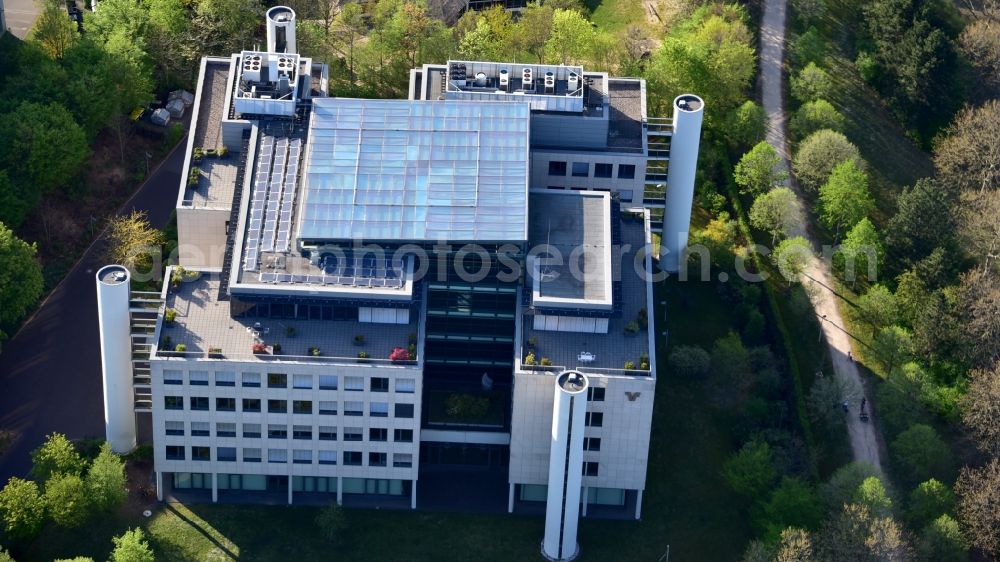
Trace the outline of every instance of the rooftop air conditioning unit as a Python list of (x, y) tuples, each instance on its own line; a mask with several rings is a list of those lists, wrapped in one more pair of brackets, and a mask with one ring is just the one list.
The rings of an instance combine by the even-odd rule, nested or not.
[(579, 75), (574, 72), (570, 72), (568, 76), (568, 88), (569, 92), (574, 92), (579, 89), (580, 82)]
[(522, 89), (527, 90), (534, 90), (533, 73), (531, 68), (524, 68), (522, 71)]
[(545, 93), (550, 94), (554, 93), (555, 89), (555, 77), (553, 72), (546, 72), (544, 76), (544, 83)]
[(487, 75), (483, 72), (477, 72), (475, 80), (475, 85), (478, 87), (485, 87), (487, 84)]
[(509, 73), (507, 69), (501, 69), (499, 72), (499, 86), (501, 90), (505, 91), (509, 91)]

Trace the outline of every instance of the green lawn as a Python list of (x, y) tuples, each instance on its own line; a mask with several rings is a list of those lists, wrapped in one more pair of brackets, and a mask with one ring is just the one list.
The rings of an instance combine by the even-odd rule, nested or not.
[(591, 10), (591, 21), (601, 30), (609, 32), (616, 32), (624, 29), (631, 24), (638, 24), (643, 25), (646, 21), (646, 14), (641, 0), (585, 0), (584, 4)]

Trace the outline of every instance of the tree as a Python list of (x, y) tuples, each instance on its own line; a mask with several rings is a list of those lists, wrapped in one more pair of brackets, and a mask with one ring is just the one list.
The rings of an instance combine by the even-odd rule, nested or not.
[(866, 217), (858, 222), (847, 234), (844, 240), (834, 255), (834, 264), (845, 280), (850, 282), (854, 286), (859, 275), (863, 275), (871, 283), (877, 282), (880, 263), (883, 263), (885, 252), (879, 238), (878, 233), (870, 219)]
[(920, 366), (914, 363), (908, 363), (898, 368), (888, 371), (885, 380), (876, 387), (875, 402), (878, 406), (878, 413), (887, 439), (891, 439), (915, 424), (930, 422), (930, 415), (919, 400), (926, 382), (926, 376)]
[(725, 395), (739, 396), (748, 390), (752, 383), (752, 375), (749, 362), (749, 354), (736, 332), (730, 332), (729, 334), (716, 340), (711, 353), (711, 365), (712, 373), (718, 377), (718, 382), (723, 390), (719, 393)]
[(42, 104), (29, 102), (23, 102), (12, 111), (0, 116), (0, 137), (6, 140), (0, 144), (0, 168), (6, 168), (14, 184), (31, 185), (33, 189), (25, 193), (36, 203), (40, 194), (50, 192), (63, 185), (75, 175), (89, 152), (85, 134), (64, 106), (57, 103)]
[(338, 504), (332, 503), (322, 509), (316, 518), (316, 523), (320, 530), (322, 536), (332, 543), (336, 544), (341, 542), (344, 538), (349, 525), (345, 512)]
[(711, 358), (708, 352), (698, 346), (694, 346), (678, 345), (673, 348), (668, 358), (668, 363), (672, 371), (679, 375), (690, 378), (701, 378), (707, 375), (710, 370)]
[(140, 528), (136, 528), (125, 531), (120, 537), (113, 537), (112, 540), (115, 545), (110, 557), (109, 562), (154, 562), (155, 558), (154, 554), (147, 541), (143, 532)]
[(830, 434), (834, 434), (845, 425), (845, 417), (841, 405), (846, 400), (852, 400), (860, 394), (860, 390), (853, 379), (832, 375), (828, 375), (816, 379), (811, 386), (807, 400), (808, 411), (811, 419), (826, 429)]
[(36, 248), (34, 244), (30, 245), (16, 237), (12, 231), (0, 222), (0, 339), (7, 337), (2, 329), (15, 325), (39, 299), (43, 290), (43, 279), (40, 265), (35, 258)]
[(962, 275), (958, 301), (964, 333), (965, 352), (970, 363), (973, 367), (984, 369), (991, 367), (1000, 359), (1000, 276), (981, 270), (973, 270)]
[(1000, 457), (1000, 360), (990, 369), (975, 369), (970, 372), (970, 382), (967, 393), (962, 402), (962, 420), (969, 429), (978, 448), (985, 453), (994, 457)]
[(932, 426), (917, 424), (903, 432), (890, 444), (890, 451), (893, 460), (904, 480), (911, 482), (921, 482), (933, 477), (937, 478), (946, 479), (950, 476), (953, 469), (953, 456), (948, 446), (938, 435)]
[(868, 188), (868, 175), (852, 161), (848, 160), (836, 166), (833, 170), (828, 180), (820, 189), (820, 218), (828, 228), (835, 228), (837, 239), (841, 230), (848, 230), (854, 226), (874, 209), (875, 205)]
[(992, 100), (978, 107), (967, 108), (959, 112), (941, 140), (934, 148), (934, 160), (941, 183), (963, 192), (981, 193), (990, 190), (996, 190), (1000, 184), (1000, 168), (996, 164), (1000, 159), (1000, 100)]
[(811, 134), (802, 141), (792, 163), (794, 173), (802, 186), (809, 191), (815, 192), (822, 185), (826, 183), (833, 169), (838, 165), (848, 160), (853, 161), (859, 169), (863, 166), (863, 162), (856, 146), (849, 142), (844, 135), (835, 131), (821, 130)]
[(515, 25), (510, 14), (500, 6), (494, 6), (483, 11), (477, 12), (476, 26), (463, 36), (459, 45), (460, 53), (469, 60), (486, 60), (501, 61), (513, 59), (513, 45), (515, 30)]
[(818, 130), (830, 130), (842, 132), (845, 125), (845, 120), (842, 114), (835, 109), (830, 103), (823, 99), (816, 99), (805, 103), (799, 108), (790, 120), (789, 129), (795, 138), (803, 138)]
[(859, 487), (867, 478), (878, 475), (878, 471), (871, 464), (860, 461), (855, 461), (838, 468), (826, 483), (822, 484), (819, 489), (819, 496), (828, 511), (839, 511), (848, 503), (852, 501)]
[(363, 39), (366, 28), (365, 16), (362, 6), (358, 3), (345, 3), (337, 14), (332, 24), (337, 47), (347, 63), (349, 81), (352, 85), (356, 78), (355, 64), (356, 60), (355, 50), (359, 42)]
[(0, 547), (0, 562), (15, 562), (12, 556), (4, 549)]
[(823, 36), (815, 26), (810, 26), (806, 31), (795, 38), (791, 48), (791, 55), (797, 67), (804, 67), (810, 63), (814, 63), (822, 65), (826, 59), (828, 48), (827, 43)]
[(750, 209), (749, 218), (752, 226), (772, 235), (772, 245), (777, 241), (778, 237), (789, 235), (794, 229), (802, 224), (803, 218), (795, 195), (788, 187), (777, 187), (757, 196)]
[(888, 492), (879, 477), (875, 476), (869, 476), (861, 482), (854, 494), (853, 503), (863, 505), (874, 515), (883, 517), (891, 515), (892, 511), (892, 500)]
[(963, 30), (959, 38), (958, 47), (965, 55), (976, 71), (977, 84), (981, 98), (1000, 97), (1000, 7), (994, 7), (997, 12), (995, 17), (981, 17), (969, 23)]
[(889, 222), (886, 228), (886, 240), (887, 252), (900, 268), (905, 269), (931, 254), (938, 247), (949, 247), (954, 237), (955, 225), (952, 209), (955, 203), (954, 194), (941, 183), (929, 178), (925, 178), (917, 181), (913, 186), (905, 188), (897, 199), (897, 212)]
[(84, 470), (86, 463), (65, 435), (58, 433), (53, 433), (48, 436), (43, 444), (31, 453), (33, 466), (31, 470), (31, 474), (35, 480), (44, 484), (54, 475), (61, 474), (79, 476)]
[(751, 513), (751, 517), (757, 527), (765, 532), (765, 537), (775, 539), (779, 537), (782, 529), (792, 526), (810, 529), (817, 528), (823, 517), (818, 498), (810, 485), (801, 479), (785, 476), (766, 501), (760, 502)]
[(568, 64), (579, 61), (581, 55), (589, 50), (590, 43), (593, 39), (594, 31), (589, 21), (579, 11), (558, 9), (554, 11), (550, 35), (545, 44), (545, 51), (546, 57), (551, 63)]
[(917, 545), (917, 554), (921, 560), (933, 560), (937, 562), (964, 562), (969, 560), (969, 544), (958, 523), (949, 514), (943, 514), (927, 525), (920, 534), (920, 539)]
[(82, 479), (76, 475), (59, 473), (54, 475), (46, 482), (43, 496), (47, 512), (58, 525), (69, 528), (78, 527), (86, 521), (90, 510), (86, 487)]
[(265, 10), (259, 0), (199, 0), (195, 6), (195, 15), (190, 24), (190, 43), (198, 53), (234, 53), (253, 46), (255, 34), (259, 26)]
[(728, 117), (724, 131), (731, 145), (739, 150), (743, 150), (764, 140), (767, 126), (767, 117), (763, 108), (751, 100), (748, 100), (732, 111)]
[(995, 506), (1000, 505), (1000, 458), (995, 458), (980, 468), (963, 468), (955, 486), (955, 491), (959, 498), (958, 513), (964, 528), (973, 545), (994, 556), (1000, 554), (1000, 510)]
[(762, 141), (741, 157), (734, 170), (734, 179), (741, 188), (740, 192), (744, 194), (750, 194), (755, 197), (769, 190), (787, 178), (787, 173), (782, 166), (782, 160), (773, 147), (765, 141)]
[(897, 305), (894, 294), (884, 285), (876, 284), (857, 300), (857, 306), (854, 312), (858, 319), (870, 325), (874, 334), (881, 328), (894, 323), (897, 318)]
[(978, 261), (983, 272), (996, 270), (1000, 261), (1000, 221), (992, 220), (1000, 214), (1000, 189), (984, 192), (976, 196), (967, 196), (963, 202), (958, 221), (964, 250)]
[(73, 43), (79, 39), (79, 34), (73, 21), (68, 18), (63, 4), (54, 0), (43, 0), (42, 9), (29, 33), (29, 39), (38, 43), (50, 57), (58, 59)]
[(811, 562), (815, 560), (811, 536), (809, 532), (798, 528), (790, 527), (783, 530), (780, 536), (776, 554), (775, 553), (774, 562)]
[(951, 513), (955, 508), (956, 502), (954, 494), (948, 486), (937, 480), (932, 478), (918, 485), (910, 494), (908, 503), (907, 516), (910, 523), (916, 528), (920, 528), (932, 522), (940, 516)]
[(737, 452), (731, 455), (725, 462), (722, 469), (722, 475), (728, 486), (736, 493), (751, 499), (760, 497), (769, 490), (778, 476), (773, 464), (771, 449), (767, 443), (762, 441), (752, 441), (747, 443)]
[(815, 100), (828, 98), (832, 91), (832, 82), (828, 73), (813, 62), (809, 62), (796, 76), (792, 77), (790, 84), (791, 94), (794, 98), (803, 103), (810, 102)]
[(45, 505), (35, 482), (12, 477), (0, 492), (0, 515), (3, 519), (7, 535), (13, 538), (31, 539), (40, 531), (45, 517)]
[(902, 527), (892, 518), (887, 516), (881, 517), (873, 515), (866, 506), (857, 504), (846, 504), (839, 513), (826, 523), (817, 537), (816, 544), (820, 559), (829, 560), (848, 560), (860, 562), (876, 562), (901, 561), (910, 559), (912, 550), (905, 537)]
[(886, 373), (890, 372), (898, 366), (912, 359), (914, 352), (911, 332), (905, 328), (895, 325), (880, 328), (874, 337), (871, 346), (874, 355), (882, 365)]
[(549, 3), (542, 5), (533, 3), (523, 10), (517, 24), (514, 36), (514, 44), (518, 51), (525, 51), (537, 57), (539, 65), (544, 61), (545, 53), (545, 46), (552, 32), (554, 15), (554, 10)]
[(780, 273), (790, 284), (798, 279), (799, 275), (804, 271), (806, 266), (813, 255), (809, 242), (803, 236), (788, 238), (780, 242), (772, 255), (772, 258)]
[(159, 252), (161, 245), (166, 242), (163, 233), (150, 224), (145, 211), (133, 211), (131, 214), (112, 218), (108, 227), (108, 246), (106, 258), (109, 262), (124, 265), (134, 274), (138, 272), (147, 273), (152, 264), (153, 255)]
[(100, 510), (110, 510), (122, 504), (127, 496), (125, 469), (124, 461), (112, 451), (110, 444), (106, 442), (101, 445), (100, 452), (91, 465), (86, 477), (86, 485), (88, 492), (88, 496), (96, 508)]

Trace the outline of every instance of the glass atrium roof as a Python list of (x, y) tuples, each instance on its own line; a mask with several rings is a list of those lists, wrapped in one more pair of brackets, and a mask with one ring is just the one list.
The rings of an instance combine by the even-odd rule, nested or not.
[(529, 106), (524, 103), (496, 102), (373, 100), (318, 98), (313, 100), (299, 227), (299, 238), (333, 240), (348, 239), (383, 240), (522, 241), (526, 239)]

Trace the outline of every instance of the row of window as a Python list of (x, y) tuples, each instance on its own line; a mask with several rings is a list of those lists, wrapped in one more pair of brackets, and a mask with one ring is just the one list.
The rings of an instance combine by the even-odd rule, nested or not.
[[(289, 412), (289, 402), (291, 402), (291, 414), (312, 414), (317, 412), (322, 415), (338, 415), (338, 401), (318, 401), (318, 411), (312, 400), (295, 400), (267, 399), (266, 404), (268, 413), (285, 414)], [(364, 401), (344, 401), (343, 416), (364, 416)], [(389, 402), (369, 402), (368, 413), (370, 417), (389, 417)], [(236, 398), (216, 397), (215, 402), (215, 412), (236, 412)], [(394, 418), (414, 418), (414, 404), (397, 403), (393, 405)], [(263, 400), (256, 398), (242, 398), (241, 403), (241, 411), (258, 413), (262, 411)], [(193, 411), (210, 411), (210, 399), (206, 397), (191, 396), (189, 400), (189, 409)], [(165, 410), (184, 410), (184, 396), (164, 396), (164, 406)]]
[[(291, 389), (315, 389), (317, 381), (313, 375), (294, 374), (291, 378)], [(218, 387), (236, 387), (236, 372), (216, 371), (214, 375), (214, 384)], [(266, 373), (267, 388), (289, 388), (289, 375), (281, 373)], [(390, 392), (390, 379), (386, 377), (369, 377), (368, 388), (371, 392)], [(240, 377), (241, 387), (256, 388), (262, 387), (262, 377), (260, 373), (243, 372)], [(338, 375), (318, 375), (318, 388), (322, 390), (338, 390), (340, 381)], [(188, 384), (195, 386), (209, 386), (209, 371), (188, 371)], [(365, 377), (357, 376), (345, 376), (344, 381), (344, 389), (348, 391), (365, 391)], [(409, 378), (395, 379), (395, 393), (415, 393), (415, 379)], [(182, 371), (166, 370), (162, 373), (164, 385), (182, 385), (184, 381)]]
[[(598, 178), (604, 178), (608, 179), (613, 177), (613, 172), (614, 164), (608, 163), (595, 163), (593, 177)], [(548, 175), (563, 177), (567, 175), (567, 162), (563, 161), (549, 161)], [(572, 162), (572, 177), (591, 177), (590, 172), (590, 162)], [(620, 179), (635, 179), (635, 165), (627, 164), (619, 164), (617, 178)]]
[[(306, 449), (293, 449), (291, 459), (292, 464), (311, 464), (338, 465), (338, 456), (336, 451), (328, 450), (315, 451)], [(344, 451), (342, 457), (342, 465), (350, 466), (388, 467), (388, 453), (380, 452), (369, 452), (367, 465), (363, 464), (364, 453), (356, 451)], [(215, 462), (237, 462), (237, 447), (215, 447)], [(211, 446), (190, 446), (190, 461), (212, 461)], [(268, 448), (267, 453), (267, 463), (284, 464), (289, 462), (288, 450)], [(242, 448), (242, 462), (259, 463), (263, 461), (263, 448)], [(187, 449), (183, 446), (167, 445), (165, 449), (166, 459), (171, 460), (186, 460)], [(413, 466), (413, 455), (409, 453), (392, 453), (393, 467), (408, 468)]]
[[(338, 428), (334, 426), (319, 426), (315, 429), (310, 425), (292, 425), (292, 440), (312, 440), (314, 433), (319, 440), (334, 441), (338, 440)], [(288, 439), (288, 426), (281, 424), (267, 424), (267, 437), (271, 439)], [(237, 437), (237, 423), (219, 422), (216, 425), (216, 437)], [(165, 421), (165, 435), (185, 436), (185, 421)], [(241, 436), (245, 438), (262, 438), (262, 425), (254, 423), (243, 423)], [(190, 436), (211, 436), (209, 422), (191, 421), (190, 426)], [(343, 432), (343, 441), (364, 441), (364, 428), (344, 427)], [(368, 428), (368, 440), (374, 442), (388, 442), (388, 428)], [(409, 443), (413, 441), (413, 429), (393, 429), (393, 441)]]

